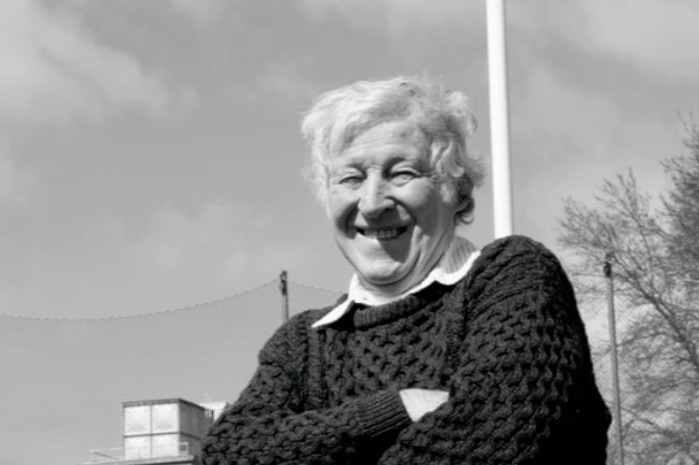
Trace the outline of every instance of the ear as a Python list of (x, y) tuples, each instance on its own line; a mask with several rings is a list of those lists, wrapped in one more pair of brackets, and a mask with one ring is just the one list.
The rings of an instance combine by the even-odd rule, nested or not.
[(455, 206), (455, 213), (458, 215), (465, 211), (469, 211), (473, 209), (474, 201), (472, 196), (470, 194), (466, 196), (461, 198), (457, 198), (457, 202)]

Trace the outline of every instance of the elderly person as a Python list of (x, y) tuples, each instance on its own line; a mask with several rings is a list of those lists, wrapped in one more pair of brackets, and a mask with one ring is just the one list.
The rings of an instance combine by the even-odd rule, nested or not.
[(296, 315), (273, 335), (259, 354), (259, 368), (239, 399), (222, 413), (203, 442), (203, 464), (604, 464), (609, 414), (595, 383), (588, 344), (571, 285), (557, 259), (543, 246), (527, 238), (515, 236), (495, 241), (479, 250), (455, 232), (457, 224), (470, 222), (474, 207), (473, 190), (484, 178), (480, 162), (467, 150), (466, 140), (476, 127), (463, 93), (446, 91), (429, 79), (396, 78), (391, 80), (358, 83), (321, 95), (303, 121), (303, 133), (311, 144), (313, 176), (339, 248), (355, 270), (346, 296), (333, 306)]

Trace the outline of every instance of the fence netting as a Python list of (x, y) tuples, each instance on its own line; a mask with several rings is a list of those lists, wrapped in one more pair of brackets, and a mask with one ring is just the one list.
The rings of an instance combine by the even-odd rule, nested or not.
[[(118, 318), (68, 320), (48, 319), (29, 319), (0, 315), (0, 465), (75, 465), (90, 460), (90, 450), (122, 446), (122, 402), (177, 398), (198, 402), (233, 401), (250, 378), (256, 365), (256, 356), (263, 343), (282, 322), (283, 314), (278, 280), (249, 291), (214, 302), (166, 312)], [(343, 293), (288, 282), (289, 311), (291, 315), (310, 308), (320, 308), (333, 304)]]
[[(117, 318), (67, 320), (51, 319), (29, 319), (0, 315), (0, 431), (0, 465), (75, 465), (89, 460), (91, 450), (122, 446), (122, 402), (178, 398), (194, 402), (233, 401), (250, 378), (256, 366), (256, 355), (264, 342), (282, 322), (283, 314), (279, 282), (275, 280), (239, 295), (192, 307), (165, 312)], [(627, 464), (645, 464), (644, 454), (637, 453), (641, 430), (662, 447), (673, 441), (677, 446), (676, 429), (667, 429), (668, 438), (658, 438), (643, 421), (672, 422), (684, 413), (678, 410), (693, 411), (694, 419), (685, 419), (688, 425), (697, 425), (696, 391), (691, 399), (670, 396), (660, 399), (669, 412), (666, 418), (653, 419), (659, 405), (647, 405), (648, 413), (632, 412), (639, 407), (636, 359), (621, 346), (619, 353), (620, 389)], [(575, 283), (593, 355), (598, 386), (611, 409), (614, 400), (611, 374), (608, 306), (604, 277), (597, 277)], [(306, 309), (326, 307), (335, 303), (342, 293), (288, 282), (289, 313), (293, 315)], [(634, 309), (617, 296), (615, 300), (618, 332), (622, 333), (628, 329), (626, 322)], [(614, 428), (610, 432), (609, 464), (618, 464)], [(675, 454), (666, 464), (698, 463), (684, 461)], [(699, 429), (687, 433), (699, 438)], [(696, 439), (687, 442), (690, 453)], [(626, 336), (619, 334), (619, 343), (624, 343)]]

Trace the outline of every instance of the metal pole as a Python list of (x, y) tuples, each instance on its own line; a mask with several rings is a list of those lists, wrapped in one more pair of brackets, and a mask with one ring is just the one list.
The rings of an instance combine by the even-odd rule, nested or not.
[(505, 12), (504, 0), (487, 0), (488, 59), (491, 133), (492, 166), (493, 188), (494, 218), (494, 231), (496, 239), (513, 233), (513, 221), (509, 145), (509, 126), (508, 111)]
[(279, 278), (280, 282), (279, 284), (280, 288), (282, 309), (282, 317), (283, 323), (287, 322), (289, 318), (288, 292), (287, 272), (285, 270), (281, 270)]
[(619, 459), (619, 464), (624, 465), (624, 457), (622, 433), (621, 401), (619, 384), (618, 367), (618, 360), (617, 349), (614, 298), (613, 271), (611, 262), (613, 258), (613, 253), (609, 251), (606, 255), (603, 270), (604, 275), (607, 281), (607, 290), (608, 312), (611, 353), (611, 369), (613, 390), (617, 443), (617, 452)]

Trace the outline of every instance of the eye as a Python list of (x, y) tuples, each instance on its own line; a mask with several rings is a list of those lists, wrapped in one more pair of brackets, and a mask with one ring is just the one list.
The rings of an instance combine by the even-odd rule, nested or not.
[(412, 170), (401, 169), (391, 173), (391, 180), (398, 183), (405, 183), (410, 181), (418, 177), (418, 173)]
[(351, 186), (355, 186), (361, 183), (363, 180), (362, 176), (358, 174), (347, 174), (340, 177), (338, 183), (344, 185)]

